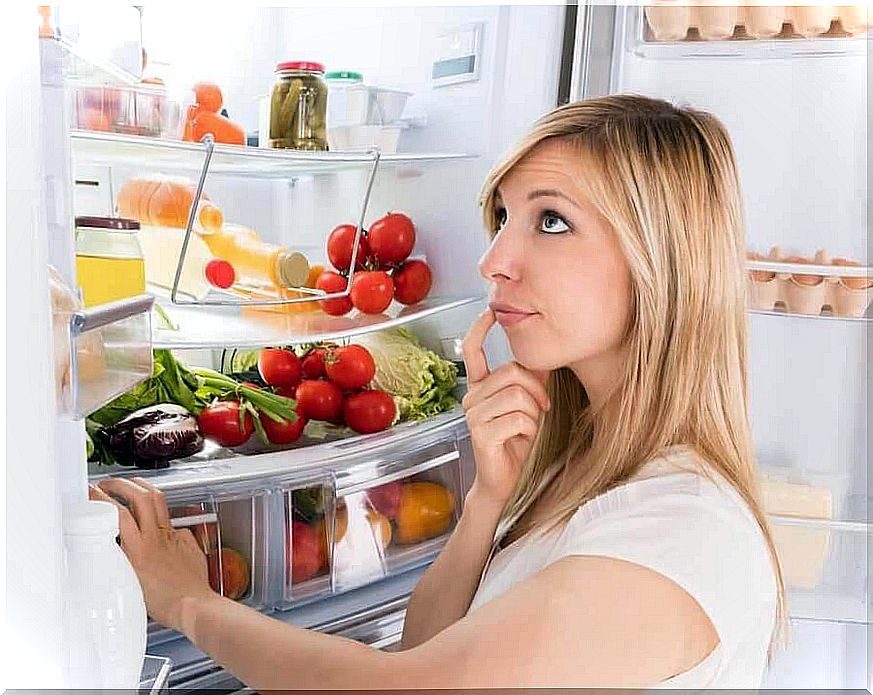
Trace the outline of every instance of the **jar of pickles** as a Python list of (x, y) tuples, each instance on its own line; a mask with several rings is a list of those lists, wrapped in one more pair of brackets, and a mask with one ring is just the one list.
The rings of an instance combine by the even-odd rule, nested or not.
[(327, 151), (326, 120), (328, 89), (323, 77), (325, 68), (319, 63), (296, 61), (278, 63), (276, 70), (277, 80), (272, 91), (270, 105), (270, 136), (269, 143), (272, 148), (314, 151)]

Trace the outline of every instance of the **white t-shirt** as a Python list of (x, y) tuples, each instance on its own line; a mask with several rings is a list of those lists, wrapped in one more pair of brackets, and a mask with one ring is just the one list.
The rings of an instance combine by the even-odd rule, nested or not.
[(563, 557), (578, 555), (608, 556), (649, 568), (677, 583), (700, 604), (717, 631), (720, 644), (698, 665), (657, 685), (666, 688), (759, 688), (765, 673), (768, 647), (776, 620), (777, 589), (775, 577), (764, 535), (743, 500), (727, 482), (717, 475), (717, 484), (700, 475), (695, 453), (686, 447), (676, 445), (643, 466), (628, 482), (582, 505), (561, 531), (548, 535), (533, 533), (517, 540), (495, 555), (471, 603), (470, 612)]

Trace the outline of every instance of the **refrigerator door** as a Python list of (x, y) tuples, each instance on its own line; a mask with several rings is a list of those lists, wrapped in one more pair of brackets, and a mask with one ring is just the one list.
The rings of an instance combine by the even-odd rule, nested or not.
[[(812, 256), (821, 248), (831, 257), (844, 256), (869, 266), (866, 166), (868, 156), (869, 38), (841, 33), (836, 20), (827, 35), (800, 35), (779, 21), (778, 36), (767, 35), (763, 13), (776, 8), (698, 7), (704, 3), (680, 2), (656, 7), (583, 5), (575, 19), (576, 41), (572, 56), (572, 100), (618, 93), (641, 94), (713, 112), (729, 129), (739, 164), (746, 219), (747, 248), (765, 254), (775, 245), (786, 255)], [(750, 316), (749, 361), (751, 421), (758, 462), (764, 478), (764, 497), (785, 573), (792, 627), (788, 648), (773, 664), (767, 687), (869, 687), (870, 663), (865, 636), (870, 595), (868, 549), (871, 536), (867, 466), (867, 403), (870, 391), (866, 368), (870, 320), (820, 316), (817, 306), (805, 317), (757, 311)], [(793, 19), (814, 34), (804, 22), (817, 7), (808, 7)], [(717, 12), (726, 12), (730, 30), (718, 27)]]

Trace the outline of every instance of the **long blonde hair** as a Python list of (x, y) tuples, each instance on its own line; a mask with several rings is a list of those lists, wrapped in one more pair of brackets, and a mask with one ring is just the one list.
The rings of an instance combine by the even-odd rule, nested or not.
[(541, 428), (516, 489), (503, 511), (501, 528), (517, 537), (532, 529), (523, 516), (552, 480), (567, 482), (548, 525), (552, 529), (566, 522), (581, 504), (621, 484), (667, 447), (689, 445), (710, 468), (702, 474), (718, 473), (732, 485), (751, 510), (768, 544), (777, 583), (777, 624), (771, 643), (771, 656), (785, 625), (784, 583), (771, 531), (761, 504), (747, 409), (747, 314), (744, 225), (738, 175), (732, 144), (724, 126), (711, 114), (636, 95), (616, 95), (569, 104), (542, 116), (521, 143), (489, 173), (481, 197), (486, 228), (494, 235), (498, 227), (497, 190), (506, 174), (541, 142), (555, 137), (576, 146), (586, 175), (581, 183), (591, 202), (614, 229), (632, 276), (632, 303), (625, 341), (628, 362), (620, 384), (602, 406), (594, 410), (579, 379), (567, 367), (552, 371), (547, 386), (553, 408), (543, 415)]

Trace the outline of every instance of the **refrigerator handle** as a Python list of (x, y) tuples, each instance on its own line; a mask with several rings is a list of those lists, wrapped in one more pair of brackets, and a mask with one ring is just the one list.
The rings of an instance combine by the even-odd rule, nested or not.
[(610, 94), (613, 90), (613, 74), (620, 56), (616, 55), (615, 30), (620, 9), (616, 7), (582, 2), (574, 10), (566, 13), (564, 36), (564, 47), (560, 74), (559, 95), (560, 104)]

